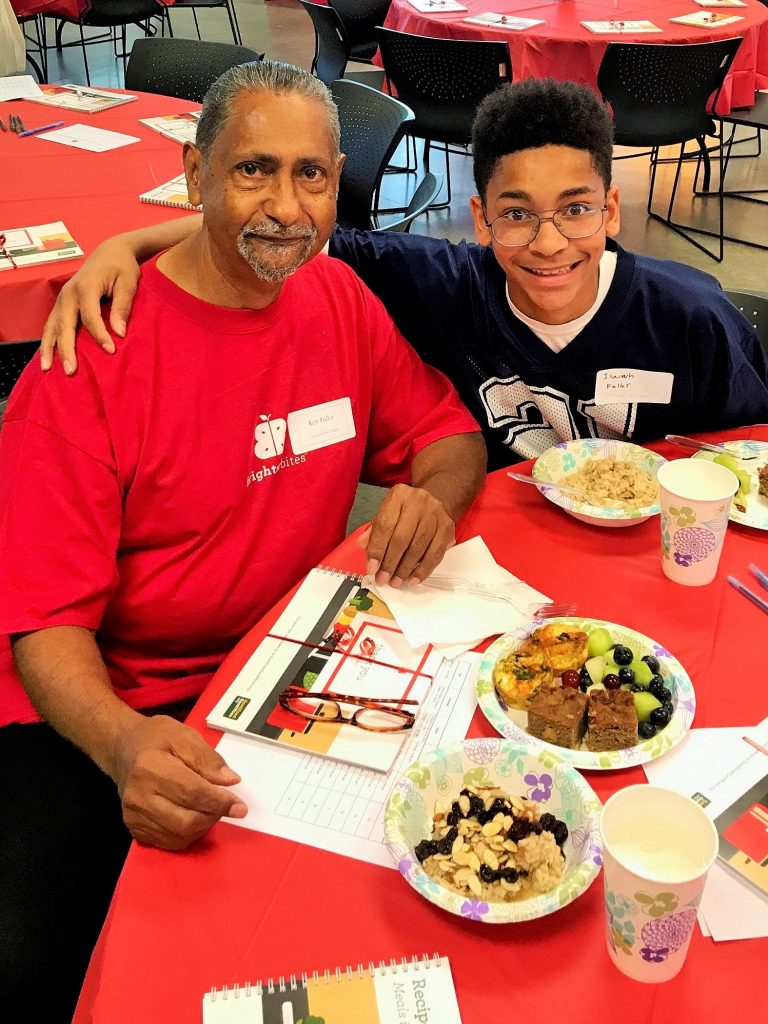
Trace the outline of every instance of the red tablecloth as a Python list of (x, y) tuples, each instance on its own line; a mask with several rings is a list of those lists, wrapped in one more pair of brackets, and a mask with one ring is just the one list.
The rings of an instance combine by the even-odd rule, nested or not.
[[(757, 0), (745, 0), (748, 6), (727, 12), (744, 17), (741, 21), (719, 28), (694, 28), (669, 22), (669, 18), (703, 10), (690, 0), (537, 0), (462, 0), (468, 11), (445, 14), (421, 14), (405, 0), (393, 0), (384, 26), (413, 34), (458, 39), (496, 39), (508, 41), (515, 82), (530, 77), (570, 80), (596, 87), (597, 72), (608, 41), (652, 43), (685, 43), (741, 36), (743, 40), (722, 92), (718, 109), (725, 114), (733, 108), (752, 106), (757, 89), (768, 87), (768, 10)], [(663, 31), (659, 33), (645, 34), (595, 35), (581, 25), (581, 21), (604, 21), (609, 20), (650, 20)], [(462, 19), (489, 11), (542, 20), (546, 23), (517, 32), (470, 24)]]
[[(63, 221), (86, 255), (111, 235), (187, 215), (183, 210), (140, 203), (137, 196), (182, 172), (182, 146), (139, 123), (140, 118), (200, 109), (197, 103), (159, 95), (141, 94), (137, 101), (94, 114), (76, 113), (23, 100), (0, 103), (0, 115), (7, 125), (11, 113), (19, 114), (28, 128), (61, 120), (67, 125), (81, 123), (138, 137), (141, 141), (102, 154), (67, 147), (35, 136), (21, 139), (11, 132), (0, 132), (0, 160), (3, 188), (0, 204), (0, 229)], [(0, 272), (0, 342), (38, 338), (60, 288), (84, 262), (77, 259)]]
[[(630, 982), (611, 965), (605, 949), (601, 878), (577, 901), (552, 916), (523, 924), (491, 926), (456, 918), (427, 903), (392, 871), (222, 823), (191, 850), (174, 855), (133, 845), (80, 999), (76, 1024), (198, 1024), (203, 994), (209, 987), (317, 968), (436, 951), (450, 956), (463, 1024), (513, 1020), (542, 1024), (689, 1024), (749, 1024), (765, 1018), (768, 939), (715, 944), (696, 928), (686, 966), (678, 978), (660, 987)], [(768, 566), (768, 534), (731, 524), (716, 582), (703, 588), (682, 588), (661, 575), (658, 519), (618, 531), (578, 523), (527, 487), (510, 482), (501, 471), (493, 476), (460, 529), (461, 540), (481, 533), (498, 561), (557, 600), (577, 600), (580, 613), (622, 623), (644, 632), (673, 651), (690, 673), (697, 693), (696, 726), (736, 726), (756, 723), (768, 714), (764, 664), (768, 619), (724, 582), (729, 572), (745, 576), (749, 560)], [(221, 734), (206, 728), (203, 720), (252, 646), (241, 643), (201, 699), (190, 720), (213, 745)], [(641, 767), (587, 776), (603, 800), (621, 786), (645, 781)], [(361, 571), (364, 556), (350, 538), (328, 560), (338, 567)], [(768, 425), (726, 435), (768, 439)], [(470, 733), (492, 735), (486, 721), (477, 714)], [(274, 619), (275, 609), (250, 635), (259, 638)], [(671, 458), (682, 451), (664, 443), (654, 446)]]

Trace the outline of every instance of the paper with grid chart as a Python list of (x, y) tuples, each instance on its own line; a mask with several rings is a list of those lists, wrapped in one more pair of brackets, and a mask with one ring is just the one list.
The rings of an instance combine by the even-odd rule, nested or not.
[(246, 818), (229, 823), (394, 869), (395, 864), (384, 843), (384, 807), (402, 772), (426, 752), (464, 739), (476, 706), (475, 681), (480, 655), (472, 653), (442, 664), (435, 677), (418, 718), (391, 770), (385, 774), (333, 761), (228, 734), (216, 746), (228, 765), (241, 776), (242, 782), (233, 788), (250, 809)]
[(582, 26), (596, 34), (633, 34), (662, 32), (661, 28), (649, 21), (635, 21), (609, 20), (607, 21), (581, 21)]

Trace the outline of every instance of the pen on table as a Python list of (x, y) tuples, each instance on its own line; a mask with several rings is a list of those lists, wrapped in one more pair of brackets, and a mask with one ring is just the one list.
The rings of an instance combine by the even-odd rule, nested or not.
[(768, 614), (768, 603), (751, 591), (733, 576), (729, 576), (728, 581), (733, 587), (749, 600), (760, 608)]
[(0, 128), (3, 132), (7, 132), (8, 130), (2, 118), (0, 116)]
[(20, 138), (38, 134), (42, 132), (57, 128), (62, 126), (66, 123), (63, 121), (58, 121), (41, 126), (24, 130), (18, 133), (18, 137)]
[(754, 563), (750, 563), (748, 567), (749, 569), (758, 580), (764, 588), (768, 589), (768, 575), (758, 568)]

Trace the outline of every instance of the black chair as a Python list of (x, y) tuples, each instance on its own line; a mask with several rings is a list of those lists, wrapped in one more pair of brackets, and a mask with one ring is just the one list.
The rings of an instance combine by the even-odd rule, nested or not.
[(337, 12), (327, 4), (314, 3), (309, 0), (298, 0), (312, 21), (315, 34), (315, 51), (310, 71), (329, 87), (333, 81), (346, 77), (369, 85), (374, 88), (380, 88), (384, 80), (383, 71), (358, 72), (346, 75), (347, 64), (351, 58), (351, 46), (343, 24)]
[(38, 349), (40, 344), (39, 340), (0, 343), (0, 424), (6, 407), (8, 398), (19, 377)]
[[(20, 16), (17, 19), (22, 30), (24, 38), (27, 62), (31, 65), (37, 76), (39, 83), (46, 83), (48, 71), (47, 64), (47, 49), (44, 17), (40, 14)], [(29, 34), (30, 30), (34, 31), (34, 37)], [(37, 60), (32, 54), (37, 54)]]
[(263, 60), (264, 55), (248, 48), (232, 44), (174, 38), (162, 38), (140, 39), (134, 41), (125, 76), (125, 89), (168, 95), (200, 103), (212, 83), (226, 71), (237, 65)]
[(233, 0), (176, 0), (173, 4), (165, 8), (167, 22), (169, 33), (173, 38), (173, 31), (171, 19), (171, 13), (183, 10), (191, 10), (193, 17), (198, 40), (202, 39), (197, 16), (196, 9), (217, 9), (224, 8), (227, 13), (233, 37), (234, 44), (242, 45), (242, 37)]
[[(385, 169), (403, 137), (404, 131), (413, 120), (413, 112), (399, 100), (359, 83), (341, 79), (331, 84), (331, 92), (338, 108), (341, 131), (341, 150), (346, 156), (340, 183), (336, 221), (342, 228), (378, 229), (377, 197)], [(391, 230), (406, 230), (413, 218), (423, 211), (424, 193), (430, 193), (429, 202), (442, 184), (431, 174), (426, 184), (422, 182), (402, 218), (387, 227)]]
[[(723, 180), (726, 176), (731, 159), (744, 158), (753, 159), (761, 155), (761, 133), (768, 128), (768, 93), (758, 93), (753, 106), (747, 109), (734, 110), (727, 114), (715, 114), (716, 119), (720, 122), (720, 135), (725, 151), (723, 166)], [(768, 189), (762, 188), (723, 189), (723, 196), (768, 206), (768, 200), (756, 198), (767, 193)], [(757, 141), (756, 153), (746, 153), (733, 154), (733, 146), (751, 141)], [(738, 127), (747, 127), (755, 130), (755, 135), (736, 140), (735, 134)], [(739, 242), (755, 248), (768, 249), (767, 245), (725, 235), (726, 239)], [(727, 123), (730, 127), (729, 135), (726, 140), (724, 127)]]
[(753, 326), (757, 334), (764, 351), (768, 354), (768, 296), (761, 296), (750, 293), (727, 290), (726, 294), (732, 303), (736, 305)]
[(408, 34), (386, 28), (376, 28), (387, 81), (396, 91), (399, 98), (413, 110), (416, 120), (407, 126), (409, 134), (424, 139), (424, 167), (430, 169), (430, 146), (438, 142), (445, 148), (447, 195), (446, 207), (451, 201), (449, 145), (468, 146), (471, 140), (471, 126), (478, 105), (484, 97), (512, 78), (511, 61), (507, 44), (502, 42), (441, 39)]
[(383, 25), (391, 4), (391, 0), (328, 0), (330, 6), (337, 12), (345, 30), (350, 45), (351, 59), (366, 62), (370, 62), (375, 54), (378, 44), (375, 32), (376, 26)]
[[(717, 136), (717, 129), (711, 112), (742, 39), (737, 38), (703, 43), (673, 44), (639, 44), (609, 43), (598, 72), (597, 87), (614, 112), (614, 144), (651, 150), (651, 177), (647, 207), (648, 216), (664, 223), (715, 260), (722, 261), (724, 233), (722, 185), (723, 149), (718, 147), (721, 174), (719, 185), (719, 233), (673, 222), (672, 213), (687, 142), (695, 141), (699, 149), (697, 168), (704, 166), (703, 187), (708, 193), (711, 176), (710, 157), (705, 138)], [(681, 145), (667, 213), (663, 216), (653, 211), (652, 207), (660, 146)], [(719, 251), (717, 255), (692, 237), (691, 233), (719, 238)]]
[[(56, 48), (60, 50), (64, 46), (80, 45), (82, 49), (86, 81), (90, 85), (90, 76), (87, 58), (86, 46), (105, 39), (112, 40), (112, 33), (117, 29), (121, 29), (122, 41), (122, 55), (124, 67), (127, 59), (126, 42), (126, 26), (132, 24), (140, 26), (146, 35), (154, 35), (154, 29), (150, 25), (150, 20), (156, 17), (160, 19), (161, 25), (165, 16), (165, 7), (154, 0), (91, 0), (88, 10), (77, 18), (65, 17), (57, 14), (47, 15), (57, 20), (56, 35)], [(61, 38), (64, 27), (68, 24), (78, 25), (80, 38), (79, 43), (62, 44)], [(108, 28), (110, 32), (109, 36), (92, 39), (86, 39), (84, 31), (88, 27)]]

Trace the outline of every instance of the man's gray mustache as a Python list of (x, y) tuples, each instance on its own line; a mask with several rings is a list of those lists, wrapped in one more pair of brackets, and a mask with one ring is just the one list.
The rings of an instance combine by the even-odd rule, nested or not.
[(248, 229), (244, 229), (240, 232), (240, 236), (244, 238), (256, 237), (280, 239), (311, 239), (315, 238), (317, 234), (316, 230), (311, 230), (288, 228), (275, 230), (274, 228), (264, 227), (266, 228)]

